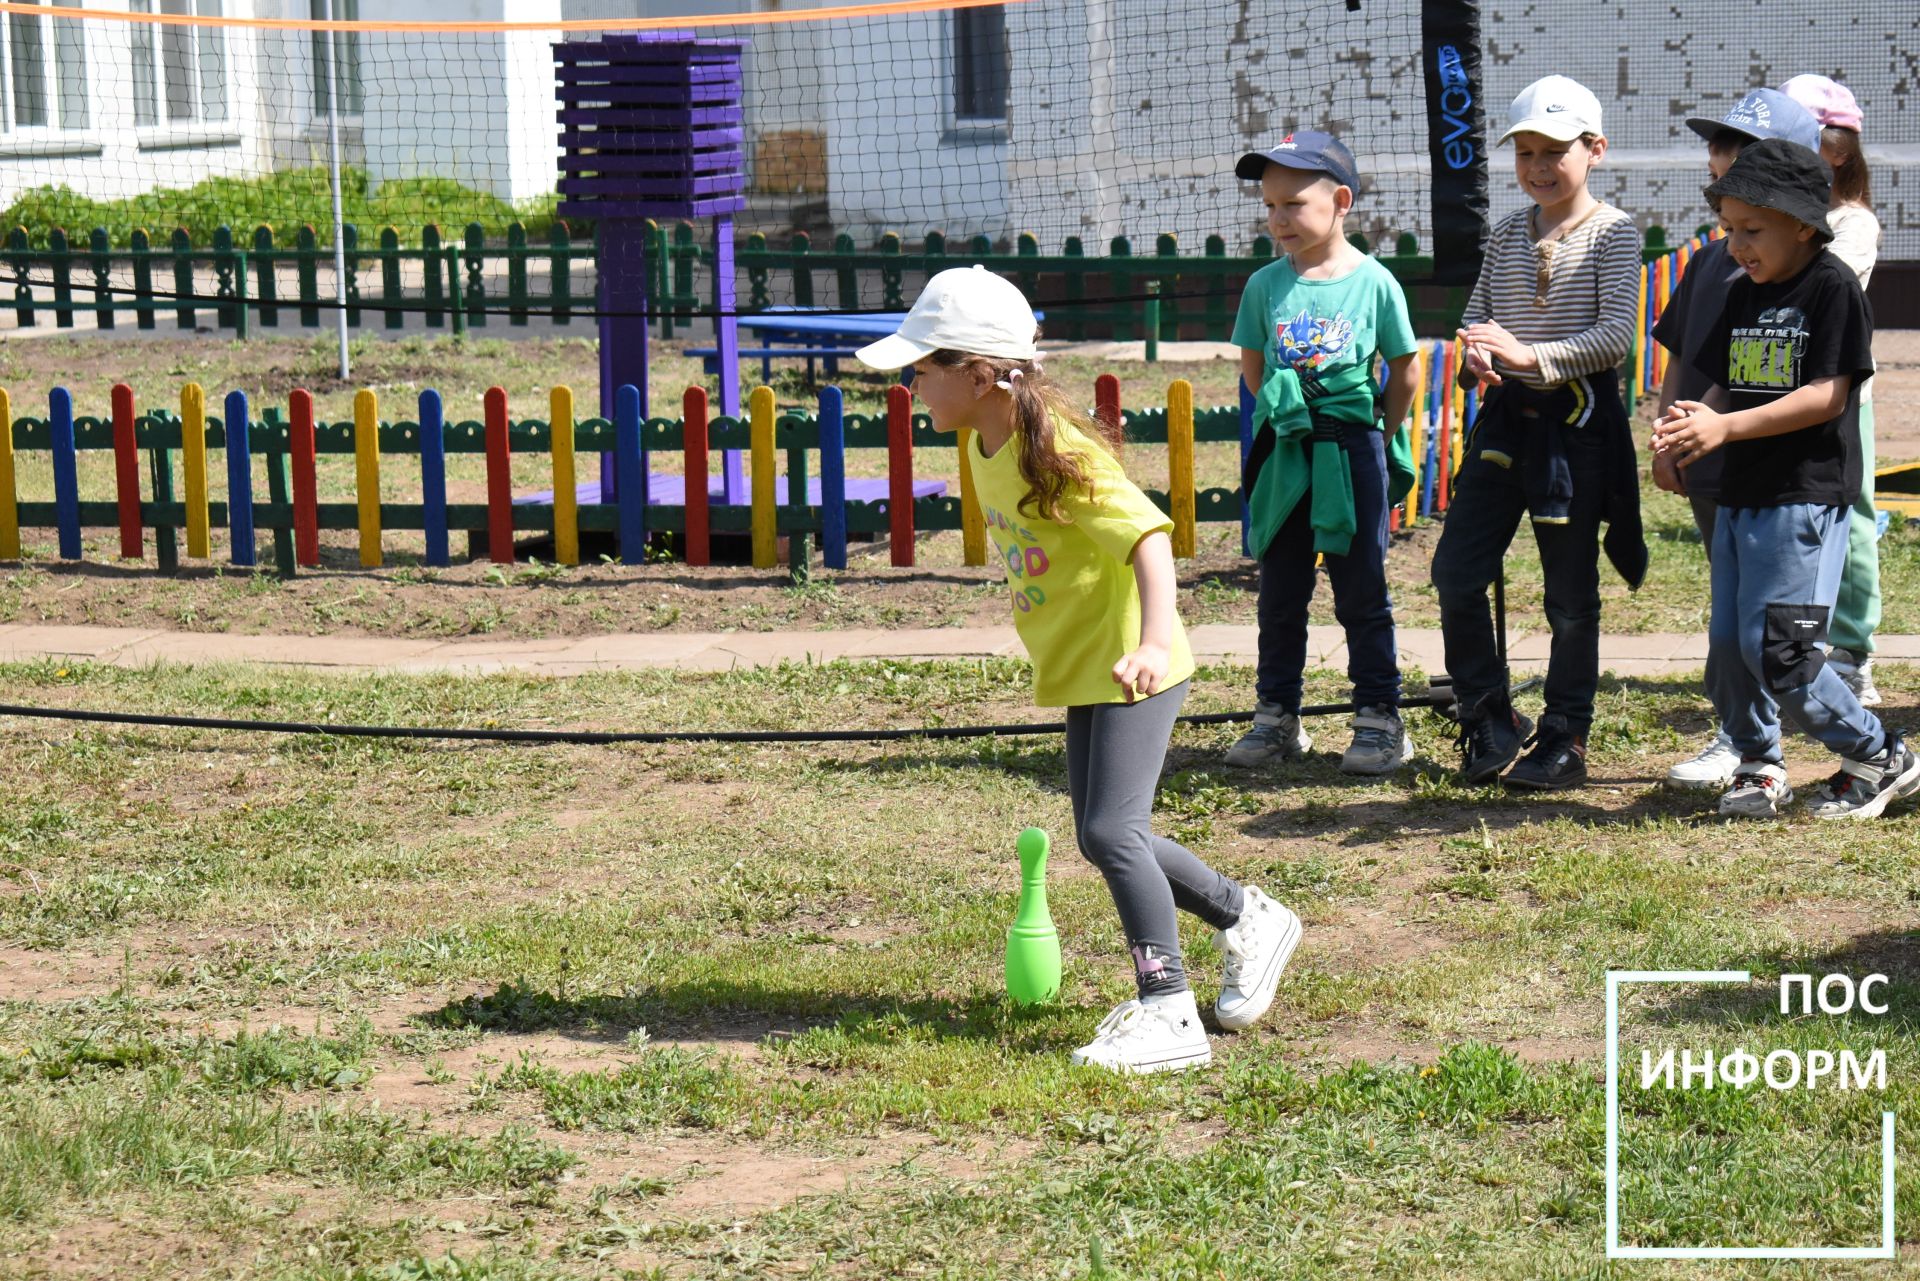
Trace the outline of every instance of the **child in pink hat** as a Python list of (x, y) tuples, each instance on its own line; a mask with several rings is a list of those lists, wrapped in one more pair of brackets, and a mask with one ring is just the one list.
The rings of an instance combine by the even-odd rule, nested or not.
[[(1781, 90), (1813, 115), (1821, 127), (1820, 152), (1833, 171), (1831, 203), (1827, 218), (1834, 235), (1829, 250), (1856, 273), (1864, 291), (1868, 285), (1876, 259), (1881, 228), (1871, 206), (1869, 172), (1860, 141), (1864, 115), (1851, 90), (1827, 76), (1809, 74), (1792, 77)], [(1863, 484), (1851, 516), (1848, 556), (1830, 630), (1832, 649), (1829, 660), (1864, 706), (1882, 702), (1872, 679), (1873, 636), (1882, 617), (1873, 482), (1875, 461), (1871, 378), (1861, 386), (1860, 424), (1863, 454)]]

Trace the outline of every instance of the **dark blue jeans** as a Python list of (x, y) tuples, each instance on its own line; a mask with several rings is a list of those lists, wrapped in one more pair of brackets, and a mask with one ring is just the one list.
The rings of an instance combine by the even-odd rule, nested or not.
[[(1509, 685), (1507, 669), (1498, 655), (1488, 593), (1529, 504), (1523, 483), (1533, 420), (1517, 415), (1488, 415), (1478, 424), (1457, 477), (1431, 568), (1431, 580), (1438, 595), (1447, 670), (1462, 708)], [(1598, 680), (1600, 627), (1599, 566), (1601, 514), (1604, 509), (1606, 452), (1600, 423), (1564, 430), (1573, 496), (1565, 523), (1532, 525), (1544, 572), (1544, 608), (1553, 635), (1544, 695), (1546, 712), (1564, 716), (1572, 733), (1585, 734), (1591, 725)]]
[[(1363, 426), (1349, 425), (1343, 441), (1352, 474), (1356, 529), (1348, 555), (1326, 557), (1337, 619), (1345, 631), (1355, 709), (1381, 705), (1398, 707), (1401, 687), (1391, 602), (1384, 571), (1388, 540), (1387, 474), (1384, 433)], [(1316, 564), (1309, 495), (1304, 495), (1261, 557), (1258, 603), (1258, 658), (1256, 690), (1258, 699), (1296, 714), (1301, 704), (1307, 650), (1309, 605), (1316, 587)]]

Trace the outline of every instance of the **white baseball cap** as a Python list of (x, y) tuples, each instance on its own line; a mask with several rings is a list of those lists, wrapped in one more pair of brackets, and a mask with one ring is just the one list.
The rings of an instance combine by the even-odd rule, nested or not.
[(860, 349), (854, 354), (862, 363), (879, 370), (897, 370), (941, 349), (1003, 359), (1030, 360), (1040, 356), (1034, 341), (1038, 325), (1028, 300), (1014, 284), (977, 264), (969, 268), (950, 268), (931, 277), (895, 333)]
[(1602, 111), (1600, 101), (1586, 87), (1565, 76), (1549, 75), (1530, 84), (1512, 102), (1509, 114), (1510, 125), (1495, 145), (1502, 145), (1520, 132), (1535, 132), (1557, 141), (1571, 142), (1584, 134), (1602, 134)]

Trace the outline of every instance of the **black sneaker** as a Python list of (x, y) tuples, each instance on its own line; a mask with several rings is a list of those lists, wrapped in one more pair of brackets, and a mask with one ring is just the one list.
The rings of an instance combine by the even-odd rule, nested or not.
[(1843, 760), (1840, 769), (1816, 791), (1808, 807), (1815, 818), (1828, 819), (1846, 818), (1866, 819), (1880, 816), (1892, 800), (1912, 795), (1920, 788), (1920, 759), (1899, 737), (1893, 737), (1886, 751), (1869, 761)]
[(1462, 754), (1464, 782), (1481, 785), (1492, 780), (1513, 763), (1533, 728), (1531, 720), (1515, 712), (1505, 689), (1486, 694), (1470, 707), (1462, 707), (1460, 715), (1460, 727), (1455, 742)]
[(1532, 750), (1515, 764), (1503, 780), (1507, 785), (1525, 790), (1544, 791), (1568, 789), (1584, 784), (1588, 777), (1585, 758), (1586, 746), (1585, 736), (1572, 733), (1565, 718), (1557, 714), (1544, 715), (1538, 731), (1530, 741)]

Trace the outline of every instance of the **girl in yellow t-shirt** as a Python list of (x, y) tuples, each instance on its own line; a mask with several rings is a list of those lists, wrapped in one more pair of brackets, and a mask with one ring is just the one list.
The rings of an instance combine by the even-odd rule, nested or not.
[(878, 370), (913, 366), (913, 386), (938, 431), (972, 430), (971, 465), (989, 532), (1008, 575), (1015, 625), (1033, 662), (1036, 704), (1066, 708), (1068, 781), (1080, 849), (1109, 884), (1133, 957), (1138, 995), (1110, 1013), (1073, 1061), (1128, 1073), (1178, 1070), (1210, 1063), (1210, 1048), (1185, 971), (1177, 934), (1176, 907), (1211, 924), (1227, 963), (1215, 1017), (1229, 1031), (1252, 1026), (1270, 1007), (1278, 977), (1301, 936), (1298, 916), (1251, 886), (1242, 886), (1151, 829), (1151, 808), (1171, 732), (1195, 665), (1174, 606), (1176, 582), (1167, 518), (1128, 480), (1117, 458), (1121, 433), (1081, 413), (1041, 372), (1033, 311), (1016, 286), (978, 266), (938, 272), (929, 282), (896, 333), (859, 351), (859, 359)]

